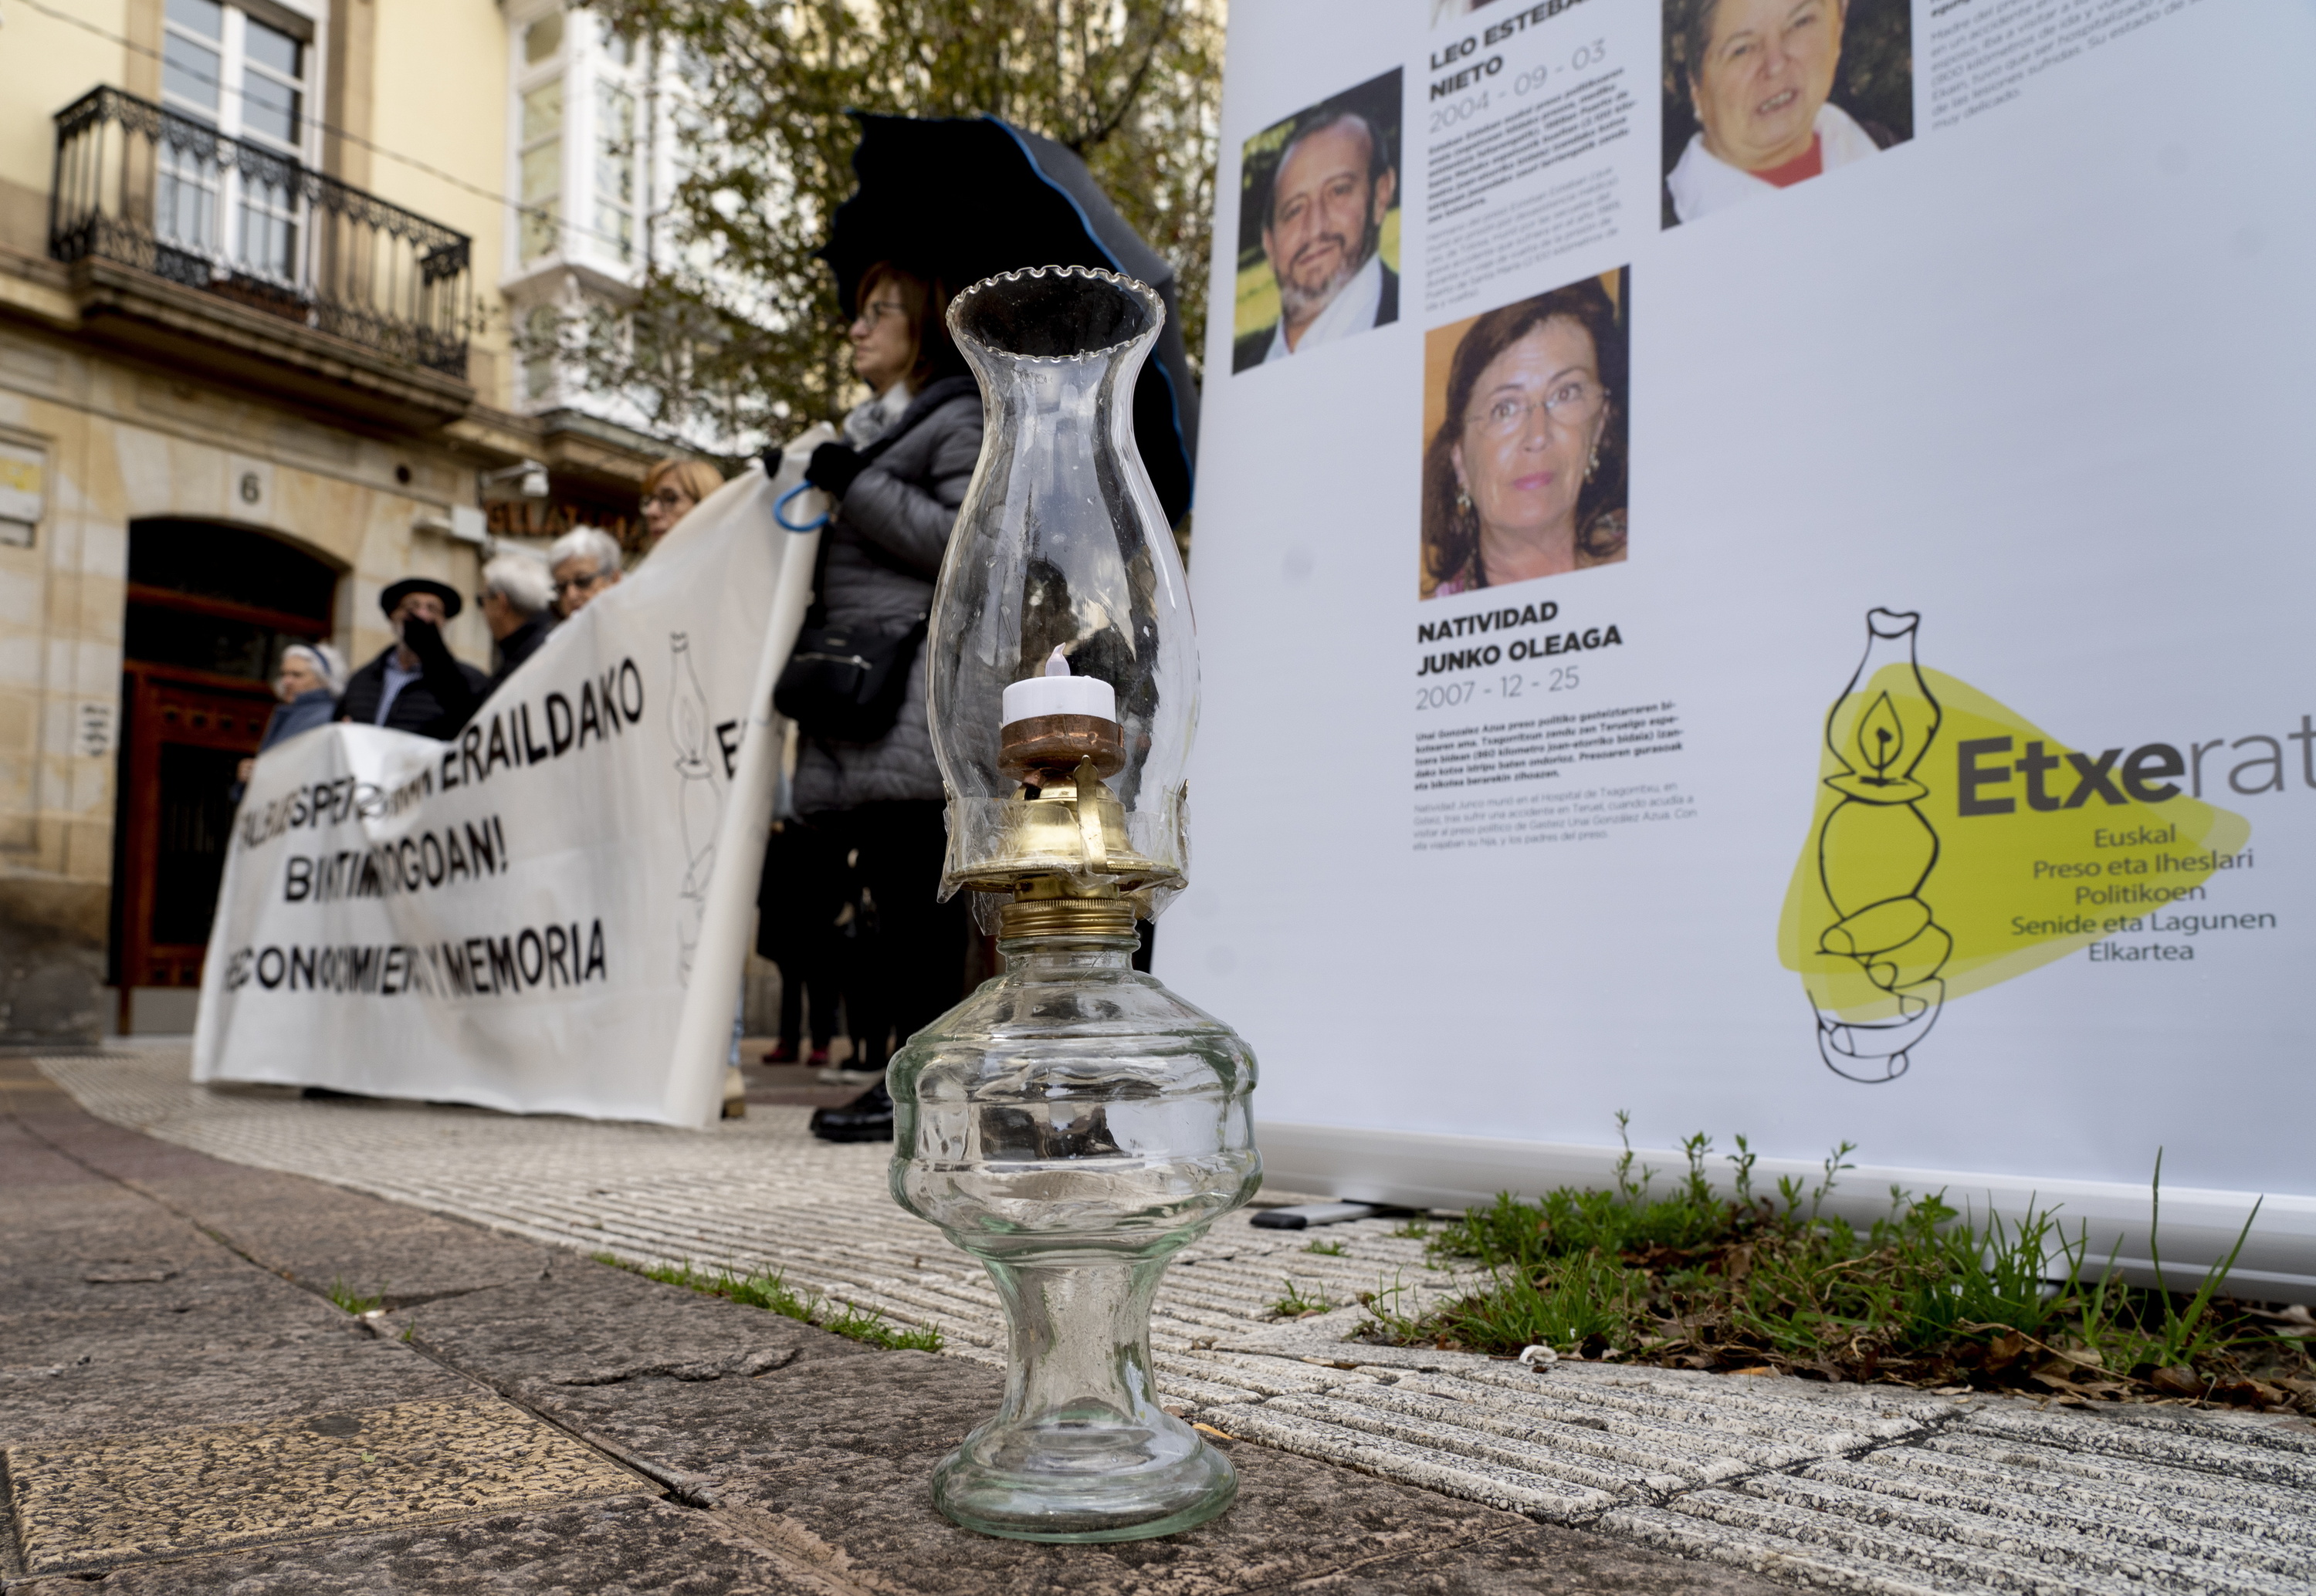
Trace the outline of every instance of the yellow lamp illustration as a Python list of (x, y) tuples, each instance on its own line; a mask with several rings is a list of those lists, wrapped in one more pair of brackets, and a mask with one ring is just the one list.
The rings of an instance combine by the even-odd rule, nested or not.
[(1826, 898), (1839, 918), (1819, 937), (1822, 953), (1855, 962), (1871, 986), (1888, 995), (1890, 1011), (1884, 1017), (1849, 1021), (1816, 1005), (1820, 1052), (1830, 1068), (1849, 1078), (1871, 1083), (1895, 1079), (1909, 1068), (1911, 1050), (1929, 1033), (1943, 1006), (1946, 988), (1939, 977), (1953, 944), (1920, 893), (1939, 856), (1938, 837), (1920, 807), (1930, 790), (1914, 776), (1937, 732), (1942, 713), (1917, 665), (1915, 643), (1920, 615), (1877, 608), (1867, 613), (1868, 642), (1864, 659), (1827, 718), (1826, 745), (1843, 767), (1825, 783), (1841, 796), (1819, 829), (1817, 862)]

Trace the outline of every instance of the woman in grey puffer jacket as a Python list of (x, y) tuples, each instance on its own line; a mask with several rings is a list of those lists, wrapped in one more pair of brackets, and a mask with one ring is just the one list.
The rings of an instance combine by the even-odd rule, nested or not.
[[(877, 394), (845, 418), (845, 440), (817, 448), (805, 475), (838, 501), (829, 528), (821, 602), (828, 626), (851, 626), (887, 637), (907, 633), (927, 616), (948, 540), (980, 451), (983, 426), (979, 390), (946, 332), (947, 294), (909, 273), (881, 264), (864, 274), (851, 336), (856, 371)], [(853, 1036), (867, 1038), (870, 1055), (854, 1067), (880, 1070), (895, 1036), (904, 1040), (962, 996), (967, 939), (965, 899), (936, 903), (945, 839), (944, 792), (930, 739), (922, 646), (906, 663), (906, 694), (894, 727), (878, 740), (860, 744), (807, 738), (801, 747), (793, 787), (795, 811), (842, 853), (856, 853), (856, 877), (874, 899), (877, 924), (874, 948), (851, 993)]]

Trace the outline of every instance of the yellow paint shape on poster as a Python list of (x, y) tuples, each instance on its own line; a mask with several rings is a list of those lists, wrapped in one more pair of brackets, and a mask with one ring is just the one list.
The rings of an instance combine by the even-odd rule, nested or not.
[[(1777, 939), (1782, 964), (1798, 973), (1820, 1014), (1848, 1026), (1927, 1029), (1941, 1001), (1982, 990), (2115, 935), (2140, 930), (2146, 916), (2201, 899), (2208, 878), (2237, 863), (2251, 835), (2248, 820), (2180, 792), (2154, 802), (2133, 796), (2122, 775), (2129, 761), (2077, 749), (1965, 682), (1912, 663), (1909, 623), (1905, 659), (1875, 659), (1829, 716), (1815, 811), (1784, 902)], [(2160, 769), (2139, 776), (2139, 792), (2178, 786)], [(1964, 796), (1982, 807), (2010, 801), (2008, 812), (1964, 812)]]

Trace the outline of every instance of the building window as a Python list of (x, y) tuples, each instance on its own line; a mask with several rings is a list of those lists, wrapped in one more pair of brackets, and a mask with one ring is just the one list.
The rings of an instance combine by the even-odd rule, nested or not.
[(520, 220), (518, 257), (524, 264), (557, 253), (561, 228), (564, 156), (566, 16), (557, 10), (522, 27), (517, 122)]
[(644, 51), (589, 13), (530, 8), (510, 21), (513, 41), (512, 174), (516, 202), (513, 255), (519, 272), (545, 263), (591, 266), (610, 278), (626, 278), (638, 256), (650, 173), (651, 130)]
[(524, 317), (524, 351), (521, 365), (522, 399), (526, 405), (550, 403), (559, 397), (561, 318), (555, 306), (542, 305), (532, 307)]
[(255, 159), (231, 159), (214, 145), (164, 143), (156, 193), (156, 229), (165, 242), (227, 270), (295, 288), (302, 279), (303, 200), (300, 175), (314, 130), (309, 77), (315, 53), (309, 38), (220, 0), (167, 0), (165, 14), (163, 100), (169, 110), (246, 145)]
[(606, 76), (596, 83), (594, 200), (595, 242), (612, 252), (623, 264), (631, 261), (634, 253), (637, 148), (636, 99), (630, 89)]

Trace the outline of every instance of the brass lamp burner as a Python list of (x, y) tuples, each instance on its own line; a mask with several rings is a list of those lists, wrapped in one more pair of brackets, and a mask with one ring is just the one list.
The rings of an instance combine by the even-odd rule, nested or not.
[[(1102, 911), (1105, 923), (1122, 910), (1130, 918), (1136, 906), (1122, 896), (1147, 887), (1180, 882), (1180, 872), (1141, 855), (1130, 841), (1124, 807), (1102, 779), (1125, 765), (1124, 731), (1118, 721), (1088, 714), (1061, 714), (1026, 717), (1001, 728), (1000, 768), (1023, 785), (1004, 806), (1001, 842), (993, 853), (966, 867), (963, 880), (976, 891), (1013, 893), (1019, 901), (1006, 910), (1006, 924), (1047, 924), (1063, 903), (1117, 905)], [(1013, 911), (1033, 903), (1053, 906), (1018, 916)]]
[(1073, 771), (1083, 761), (1091, 761), (1099, 776), (1114, 776), (1126, 763), (1123, 728), (1117, 721), (1088, 714), (1061, 714), (1035, 716), (1008, 723), (1001, 730), (1000, 768), (1008, 776), (1031, 785), (1044, 785), (1038, 778), (1056, 771)]

